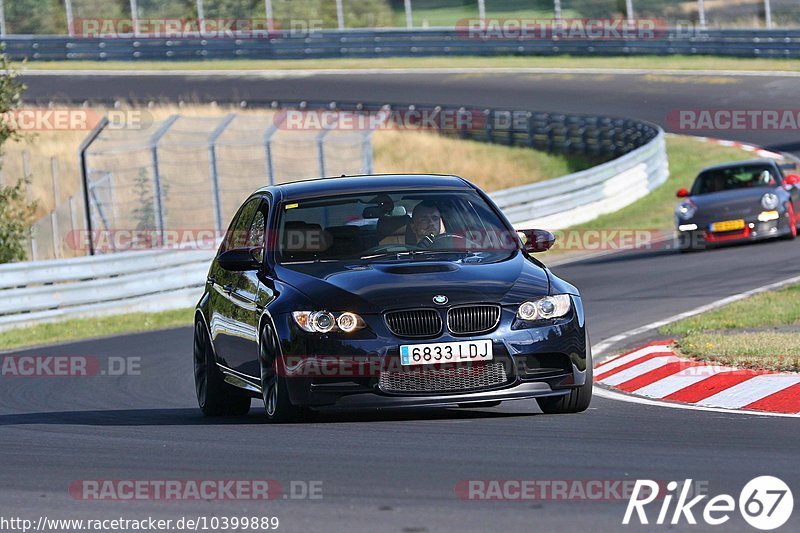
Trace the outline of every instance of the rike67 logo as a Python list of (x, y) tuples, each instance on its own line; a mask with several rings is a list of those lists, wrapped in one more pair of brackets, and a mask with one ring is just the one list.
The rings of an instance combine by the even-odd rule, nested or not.
[[(636, 524), (648, 525), (653, 518), (652, 511), (659, 510), (654, 523), (660, 525), (697, 524), (697, 514), (707, 525), (722, 525), (729, 521), (737, 509), (745, 521), (754, 528), (761, 530), (774, 530), (785, 524), (793, 514), (793, 495), (788, 485), (778, 478), (771, 476), (760, 476), (749, 481), (739, 494), (738, 503), (732, 495), (722, 494), (712, 497), (706, 501), (708, 494), (694, 495), (690, 493), (694, 483), (688, 478), (682, 485), (673, 480), (666, 485), (666, 493), (659, 492), (663, 485), (651, 480), (637, 480), (626, 509), (622, 523), (625, 525)], [(652, 507), (650, 517), (646, 506), (657, 501)]]

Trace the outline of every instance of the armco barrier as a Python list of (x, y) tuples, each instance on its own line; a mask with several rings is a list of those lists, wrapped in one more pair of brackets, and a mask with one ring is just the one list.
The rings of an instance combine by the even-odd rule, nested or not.
[(213, 252), (196, 250), (176, 250), (172, 251), (144, 251), (85, 257), (63, 260), (16, 263), (0, 265), (0, 331), (15, 327), (75, 317), (141, 311), (155, 311), (193, 306), (200, 296)]
[[(664, 132), (657, 126), (640, 121), (607, 117), (490, 109), (477, 109), (355, 103), (313, 102), (271, 102), (270, 107), (285, 109), (374, 112), (381, 111), (402, 117), (414, 111), (434, 116), (444, 113), (465, 115), (467, 119), (456, 129), (441, 129), (439, 133), (475, 140), (593, 156), (606, 162), (591, 169), (543, 182), (492, 193), (491, 197), (517, 227), (538, 227), (557, 229), (588, 220), (628, 205), (663, 183), (669, 177)], [(63, 318), (122, 312), (151, 311), (192, 306), (199, 297), (213, 252), (205, 250), (174, 250), (129, 252), (62, 260), (0, 265), (0, 330)]]
[(6, 52), (13, 60), (185, 60), (208, 59), (286, 59), (372, 57), (543, 55), (706, 55), (742, 57), (772, 57), (789, 58), (800, 57), (800, 30), (702, 30), (682, 31), (678, 29), (659, 30), (654, 38), (607, 38), (599, 39), (529, 38), (469, 38), (462, 30), (435, 28), (431, 29), (354, 29), (338, 31), (329, 30), (300, 34), (279, 31), (263, 37), (221, 38), (192, 36), (176, 38), (87, 38), (45, 35), (10, 35), (0, 39), (6, 46)]

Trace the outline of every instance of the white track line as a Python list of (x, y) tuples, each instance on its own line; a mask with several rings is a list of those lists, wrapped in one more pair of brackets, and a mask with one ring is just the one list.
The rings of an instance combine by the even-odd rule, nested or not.
[[(706, 77), (713, 76), (754, 77), (800, 77), (800, 72), (784, 71), (689, 70), (671, 69), (566, 68), (488, 67), (441, 68), (437, 67), (420, 67), (418, 68), (386, 68), (282, 69), (261, 70), (255, 69), (217, 70), (212, 69), (192, 70), (168, 69), (164, 70), (146, 69), (133, 71), (126, 70), (90, 69), (85, 70), (75, 69), (39, 69), (25, 68), (20, 72), (24, 76), (62, 76), (66, 77), (89, 76), (173, 76), (234, 78), (249, 77), (272, 79), (299, 77), (338, 75), (401, 75), (430, 73), (456, 75), (463, 74), (545, 74), (653, 75)], [(135, 68), (136, 62), (131, 60), (130, 66)]]
[(602, 355), (613, 346), (629, 338), (655, 330), (665, 325), (715, 309), (760, 293), (778, 289), (793, 284), (800, 283), (800, 276), (796, 276), (791, 278), (763, 286), (730, 296), (685, 312), (640, 327), (606, 339), (592, 346), (593, 354)]

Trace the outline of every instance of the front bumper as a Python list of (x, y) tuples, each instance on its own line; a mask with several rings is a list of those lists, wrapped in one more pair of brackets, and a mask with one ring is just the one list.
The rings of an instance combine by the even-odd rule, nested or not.
[[(676, 228), (676, 235), (681, 248), (692, 248), (697, 249), (710, 246), (731, 243), (762, 240), (787, 236), (792, 230), (786, 214), (782, 212), (777, 220), (761, 221), (751, 218), (745, 218), (745, 228), (740, 230), (725, 232), (710, 232), (711, 222), (681, 222)], [(697, 226), (697, 229), (681, 231), (681, 226), (689, 225), (690, 223)]]
[[(384, 326), (380, 317), (365, 318), (370, 325), (370, 331), (354, 338), (308, 334), (299, 330), (288, 315), (275, 316), (280, 339), (287, 386), (292, 402), (298, 405), (322, 406), (383, 407), (424, 406), (532, 398), (567, 394), (572, 389), (585, 384), (591, 359), (580, 298), (573, 296), (573, 309), (567, 316), (532, 328), (513, 329), (514, 311), (504, 308), (500, 324), (493, 332), (472, 337), (456, 336), (445, 333), (434, 339), (415, 340), (395, 337)], [(381, 372), (392, 372), (395, 378), (406, 369), (424, 373), (438, 367), (434, 365), (403, 367), (399, 364), (399, 348), (401, 344), (452, 342), (491, 338), (494, 357), (492, 364), (502, 363), (505, 373), (504, 380), (466, 389), (387, 390)], [(473, 363), (468, 372), (486, 371), (485, 363)], [(443, 371), (457, 368), (463, 370), (465, 365), (452, 365)]]

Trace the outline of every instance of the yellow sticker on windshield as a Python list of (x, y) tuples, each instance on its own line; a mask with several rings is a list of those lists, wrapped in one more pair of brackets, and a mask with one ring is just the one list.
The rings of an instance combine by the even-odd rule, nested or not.
[(293, 209), (298, 207), (300, 205), (297, 203), (291, 203), (293, 204), (289, 204), (285, 205), (285, 210)]

